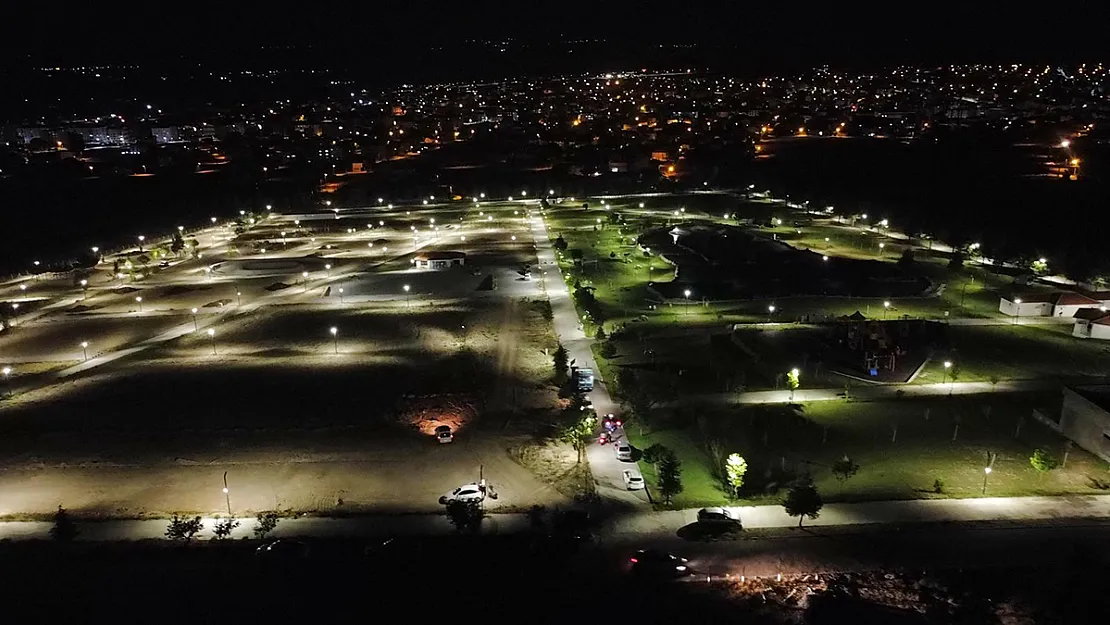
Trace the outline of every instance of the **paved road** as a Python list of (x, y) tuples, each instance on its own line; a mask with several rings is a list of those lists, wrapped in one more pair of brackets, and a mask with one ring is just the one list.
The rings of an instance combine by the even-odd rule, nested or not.
[[(569, 358), (579, 366), (593, 368), (595, 375), (595, 387), (589, 397), (599, 415), (611, 414), (620, 415), (620, 407), (612, 398), (597, 366), (591, 348), (592, 342), (579, 327), (578, 315), (558, 265), (543, 218), (535, 215), (531, 221), (541, 279), (552, 307), (554, 329), (562, 345), (567, 349)], [(587, 448), (587, 458), (600, 495), (604, 501), (625, 506), (639, 506), (648, 504), (644, 491), (630, 492), (625, 487), (622, 472), (627, 469), (639, 475), (640, 471), (636, 463), (618, 461), (612, 446), (593, 443)]]

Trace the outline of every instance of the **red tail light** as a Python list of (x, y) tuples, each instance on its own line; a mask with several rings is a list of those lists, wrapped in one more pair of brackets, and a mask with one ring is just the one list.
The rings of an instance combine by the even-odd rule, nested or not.
[(638, 563), (638, 562), (637, 558), (633, 557), (634, 558), (630, 558), (630, 562), (634, 563)]
[(617, 421), (616, 423), (617, 427), (621, 427), (622, 426), (622, 422), (621, 421)]

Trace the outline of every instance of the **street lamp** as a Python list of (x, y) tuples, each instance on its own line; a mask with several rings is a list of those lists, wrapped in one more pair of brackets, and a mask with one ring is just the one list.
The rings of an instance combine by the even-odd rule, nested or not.
[(82, 288), (83, 294), (83, 299), (87, 299), (87, 293), (88, 279), (81, 279), (79, 283)]
[(223, 481), (224, 485), (222, 490), (225, 495), (229, 519), (232, 517), (229, 494), (229, 489), (227, 483), (227, 471), (225, 471), (223, 475)]
[(341, 304), (344, 303), (344, 290), (341, 286), (338, 290), (339, 295), (341, 302)]
[(332, 326), (329, 330), (333, 338), (334, 354), (338, 354), (337, 334), (338, 330), (337, 327)]
[(237, 306), (241, 308), (241, 291), (237, 290), (236, 292), (237, 300)]
[(303, 271), (302, 274), (303, 280), (304, 292), (307, 293), (308, 279), (308, 275), (309, 275), (307, 271)]
[(889, 301), (884, 301), (883, 303), (883, 307), (884, 313), (883, 317), (884, 321), (886, 319), (887, 311), (891, 305)]
[(140, 234), (137, 238), (139, 243), (138, 247), (140, 252), (144, 251), (142, 249), (143, 243), (145, 239), (145, 236), (141, 235)]
[(878, 244), (879, 250), (879, 257), (882, 258), (883, 256), (883, 251), (885, 247), (885, 243), (881, 242)]
[(143, 298), (140, 296), (138, 296), (134, 299), (137, 303), (139, 308), (138, 312), (143, 312), (142, 304)]
[(215, 337), (214, 339), (215, 330), (210, 327), (207, 331), (208, 336), (210, 337), (213, 356), (217, 355)]
[(688, 305), (689, 307), (689, 300), (691, 293), (690, 289), (686, 289), (685, 291), (684, 289), (684, 295), (687, 303), (686, 304), (686, 313), (688, 314), (689, 310)]
[(87, 348), (89, 345), (88, 341), (82, 341), (80, 344), (82, 348), (84, 361), (88, 361)]
[(194, 307), (191, 310), (193, 318), (194, 324), (194, 332), (199, 331), (197, 319), (198, 308)]
[(770, 322), (774, 313), (776, 309), (776, 308), (773, 304), (768, 306), (768, 322)]
[(210, 217), (210, 221), (213, 225), (216, 224), (217, 220), (217, 218), (215, 217)]
[(944, 361), (943, 366), (942, 385), (947, 381), (947, 377), (949, 369), (953, 366), (951, 361)]
[(1020, 311), (1020, 306), (1022, 302), (1022, 298), (1015, 298), (1014, 303), (1014, 313), (1012, 321), (1012, 325), (1016, 326), (1016, 324)]
[(987, 487), (988, 478), (992, 471), (992, 467), (986, 466), (984, 469), (984, 479), (982, 489), (982, 494), (985, 495)]
[(331, 264), (327, 264), (326, 263), (325, 268), (327, 272), (327, 276), (330, 277), (330, 271), (332, 267), (332, 265)]
[(410, 298), (409, 300), (410, 285), (406, 284), (404, 286), (403, 284), (403, 289), (406, 295), (406, 308), (410, 307)]

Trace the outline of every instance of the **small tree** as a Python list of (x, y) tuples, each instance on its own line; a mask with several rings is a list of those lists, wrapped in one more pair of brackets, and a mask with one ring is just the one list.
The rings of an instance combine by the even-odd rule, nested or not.
[(681, 493), (684, 489), (681, 479), (681, 462), (672, 454), (668, 454), (658, 463), (658, 484), (660, 492), (664, 499), (664, 503), (668, 505), (672, 503), (673, 497)]
[(669, 457), (674, 458), (673, 451), (663, 445), (658, 443), (654, 443), (642, 451), (642, 459), (650, 464), (655, 465), (659, 464), (664, 459)]
[(791, 402), (794, 398), (794, 394), (800, 385), (800, 373), (798, 369), (793, 369), (786, 374), (786, 378), (787, 384), (790, 390), (790, 396)]
[(192, 518), (182, 517), (175, 514), (172, 518), (165, 532), (165, 536), (172, 540), (177, 540), (187, 544), (203, 529), (203, 524), (200, 516), (196, 516)]
[(240, 526), (240, 522), (236, 519), (232, 517), (232, 518), (223, 519), (216, 522), (213, 528), (213, 533), (216, 540), (222, 540), (228, 537), (236, 528)]
[(256, 520), (256, 524), (253, 530), (255, 537), (260, 540), (264, 539), (267, 535), (275, 529), (279, 520), (277, 513), (273, 511), (267, 511), (258, 513)]
[(565, 251), (568, 247), (567, 241), (560, 235), (555, 240), (553, 243), (553, 247), (559, 251)]
[(605, 341), (608, 335), (605, 332), (602, 326), (599, 325), (595, 334), (595, 339)]
[(555, 351), (553, 355), (553, 363), (554, 373), (557, 380), (561, 381), (566, 378), (568, 371), (568, 354), (566, 349), (560, 343)]
[(52, 539), (61, 542), (69, 542), (76, 538), (79, 532), (74, 522), (65, 509), (60, 504), (54, 516), (54, 523), (49, 532)]
[(801, 528), (805, 517), (812, 519), (817, 519), (824, 502), (811, 480), (807, 479), (793, 485), (788, 491), (783, 504), (786, 513), (790, 516), (795, 516), (799, 518), (799, 528)]
[(608, 340), (603, 343), (601, 348), (602, 356), (605, 358), (610, 359), (615, 358), (618, 354), (617, 346), (612, 340)]
[(831, 468), (834, 475), (838, 481), (842, 484), (854, 476), (859, 471), (859, 465), (853, 462), (848, 455), (844, 455), (841, 459), (833, 463)]
[(995, 391), (997, 385), (1001, 380), (999, 376), (995, 375), (990, 375), (988, 378), (988, 382), (990, 383), (992, 392)]
[(596, 416), (591, 413), (585, 412), (581, 412), (582, 416), (576, 420), (563, 426), (558, 433), (558, 439), (563, 442), (570, 444), (577, 453), (577, 462), (581, 463), (585, 452), (586, 446), (591, 439), (596, 428), (597, 421)]
[(746, 460), (737, 453), (731, 453), (726, 460), (726, 473), (728, 484), (732, 487), (734, 496), (738, 496), (739, 490), (743, 485), (746, 472), (748, 468)]
[(1030, 464), (1038, 473), (1044, 473), (1057, 468), (1058, 464), (1057, 460), (1051, 456), (1048, 452), (1039, 448), (1034, 450), (1033, 454), (1030, 458)]
[(474, 500), (452, 500), (446, 504), (446, 515), (453, 526), (460, 532), (466, 531), (477, 532), (480, 526), (484, 513), (478, 501)]

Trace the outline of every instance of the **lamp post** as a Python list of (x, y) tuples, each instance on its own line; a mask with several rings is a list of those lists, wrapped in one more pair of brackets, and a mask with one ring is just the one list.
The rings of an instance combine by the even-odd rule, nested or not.
[(885, 243), (881, 242), (878, 244), (879, 250), (879, 259), (883, 258), (883, 252), (885, 247)]
[(191, 310), (194, 323), (194, 332), (199, 331), (198, 323), (197, 318), (198, 308), (194, 307)]
[(143, 248), (143, 243), (145, 240), (145, 236), (141, 235), (137, 236), (138, 242), (138, 251), (141, 252), (143, 251), (142, 246)]
[(686, 301), (686, 313), (688, 316), (689, 308), (689, 300), (691, 293), (690, 289), (686, 289), (685, 291), (684, 289), (684, 294)]
[(229, 489), (227, 483), (227, 471), (225, 471), (223, 475), (223, 481), (224, 485), (222, 490), (225, 495), (225, 499), (227, 506), (228, 514), (229, 518), (232, 517), (232, 513), (230, 503), (229, 493)]
[(410, 289), (410, 285), (406, 284), (402, 286), (406, 296), (406, 308), (411, 308), (411, 302), (409, 296)]
[(303, 280), (304, 292), (307, 293), (308, 288), (308, 277), (309, 275), (307, 271), (303, 271), (302, 274)]
[(8, 385), (9, 377), (12, 372), (12, 368), (9, 366), (4, 366), (0, 371), (2, 373), (4, 381), (4, 385), (3, 392), (0, 392), (0, 397), (5, 396), (9, 391)]
[(884, 312), (883, 314), (883, 318), (885, 321), (887, 314), (887, 312), (890, 306), (890, 302), (888, 301), (884, 301), (883, 304), (883, 308)]
[(332, 266), (331, 264), (326, 264), (325, 267), (327, 274), (327, 275), (330, 279), (330, 273)]
[(236, 293), (237, 299), (237, 306), (241, 308), (241, 291), (237, 289)]
[(943, 365), (942, 386), (947, 380), (948, 372), (952, 365), (952, 361), (944, 361)]
[(985, 495), (987, 489), (988, 479), (989, 475), (992, 473), (992, 469), (989, 465), (984, 468), (984, 477), (982, 489), (982, 494)]
[(338, 349), (337, 336), (338, 328), (333, 326), (329, 331), (333, 338), (334, 353), (338, 355)]
[(344, 303), (344, 290), (341, 286), (340, 288), (338, 288), (339, 297), (340, 297), (341, 304)]
[(217, 355), (216, 344), (214, 336), (215, 336), (215, 330), (210, 327), (207, 331), (208, 336), (210, 337), (213, 356)]
[(88, 279), (82, 279), (79, 283), (82, 288), (83, 295), (81, 299), (87, 299), (87, 293)]
[(1016, 326), (1017, 320), (1020, 313), (1020, 306), (1022, 302), (1022, 298), (1015, 298), (1014, 303), (1014, 313), (1012, 323), (1013, 326)]
[(768, 306), (768, 322), (770, 322), (774, 313), (776, 309), (776, 308), (773, 304)]
[(142, 303), (143, 299), (141, 296), (137, 296), (135, 299), (138, 305), (138, 312), (142, 313), (143, 312)]
[(88, 341), (82, 341), (80, 344), (82, 348), (83, 352), (83, 358), (87, 363), (88, 357), (87, 352), (87, 348), (89, 345)]

